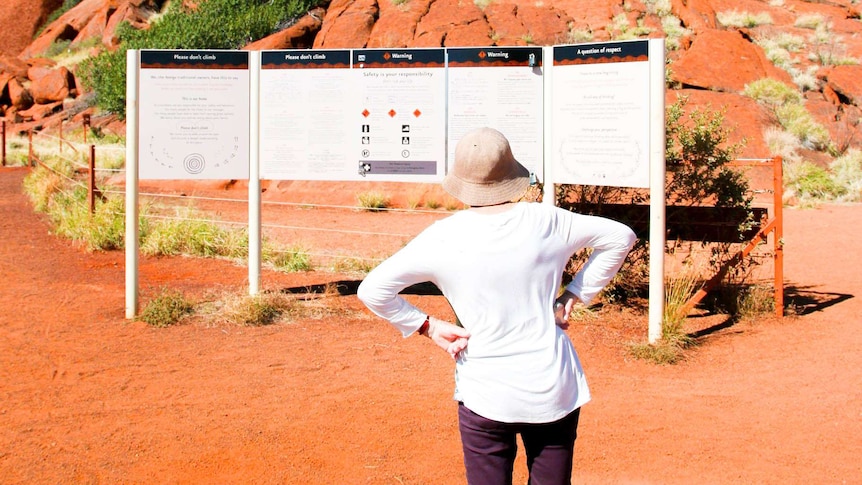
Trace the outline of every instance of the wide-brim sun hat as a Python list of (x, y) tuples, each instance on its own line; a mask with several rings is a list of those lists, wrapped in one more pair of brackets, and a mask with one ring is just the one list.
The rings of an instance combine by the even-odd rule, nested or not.
[(455, 148), (453, 165), (444, 178), (442, 185), (444, 190), (468, 206), (489, 206), (516, 200), (522, 196), (530, 185), (530, 172), (516, 160), (506, 137), (500, 132), (492, 128), (484, 127), (467, 132), (459, 141)]

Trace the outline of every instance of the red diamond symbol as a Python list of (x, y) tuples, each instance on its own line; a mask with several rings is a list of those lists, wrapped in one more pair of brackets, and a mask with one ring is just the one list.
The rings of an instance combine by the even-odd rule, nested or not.
[(390, 117), (395, 117), (396, 113), (397, 112), (393, 109), (391, 109), (388, 113)]
[(366, 109), (364, 110), (363, 110), (361, 114), (365, 117), (367, 118), (370, 114), (370, 112)]
[(391, 56), (389, 52), (386, 52), (383, 56), (385, 60), (389, 61), (388, 60), (392, 57)]
[(486, 57), (486, 53), (483, 51), (479, 51), (481, 52), (477, 55), (482, 59), (484, 59)]
[(413, 113), (416, 118), (420, 117), (422, 113), (421, 112), (419, 109), (416, 109)]

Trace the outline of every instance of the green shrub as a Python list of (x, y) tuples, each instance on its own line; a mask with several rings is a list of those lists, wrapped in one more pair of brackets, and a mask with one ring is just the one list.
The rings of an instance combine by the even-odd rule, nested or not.
[(795, 164), (785, 164), (784, 173), (785, 197), (790, 198), (796, 197), (803, 204), (827, 200), (833, 200), (845, 193), (846, 189), (835, 182), (826, 169), (807, 161), (803, 161)]
[(300, 247), (296, 246), (291, 248), (274, 248), (264, 247), (262, 254), (262, 260), (270, 264), (277, 270), (287, 272), (312, 271), (313, 267), (308, 251)]
[(123, 50), (104, 52), (96, 56), (88, 58), (79, 65), (77, 75), (84, 86), (95, 93), (95, 102), (98, 107), (107, 112), (117, 114), (121, 119), (125, 119), (126, 109), (126, 56)]
[(748, 182), (743, 174), (728, 167), (741, 145), (729, 143), (730, 129), (725, 126), (725, 114), (723, 110), (714, 111), (707, 107), (693, 109), (686, 117), (684, 110), (687, 99), (681, 98), (668, 107), (666, 117), (666, 162), (670, 176), (666, 186), (667, 202), (671, 205), (699, 205), (706, 203), (721, 207), (737, 207), (749, 209), (752, 198), (748, 191)]
[(24, 188), (36, 211), (46, 213), (51, 220), (56, 234), (81, 243), (89, 251), (120, 249), (124, 248), (124, 199), (120, 197), (97, 198), (95, 202), (95, 213), (90, 213), (88, 190), (82, 183), (73, 182), (73, 167), (66, 159), (59, 158), (43, 161), (47, 166), (40, 164), (25, 178)]
[(837, 185), (842, 187), (846, 190), (842, 195), (842, 200), (848, 202), (862, 202), (862, 152), (857, 149), (851, 149), (830, 164), (833, 179)]
[(82, 83), (87, 89), (96, 92), (96, 104), (105, 111), (117, 114), (121, 118), (125, 118), (126, 49), (236, 49), (279, 30), (316, 4), (316, 0), (271, 0), (264, 2), (257, 0), (208, 0), (200, 3), (193, 9), (184, 6), (184, 2), (170, 2), (166, 12), (147, 29), (134, 29), (127, 22), (118, 26), (117, 34), (121, 42), (119, 49), (92, 57), (81, 63), (78, 73)]
[[(686, 114), (687, 97), (681, 97), (666, 109), (666, 144), (665, 154), (668, 176), (665, 188), (667, 205), (694, 206), (707, 204), (720, 207), (749, 209), (753, 198), (748, 189), (748, 182), (744, 174), (729, 167), (729, 163), (734, 159), (740, 145), (728, 142), (730, 130), (725, 124), (723, 111), (713, 111), (708, 107), (696, 108)], [(589, 212), (601, 215), (601, 206), (605, 204), (645, 204), (649, 196), (644, 190), (618, 187), (561, 184), (556, 186), (557, 205), (582, 213)], [(644, 293), (647, 283), (649, 262), (648, 239), (639, 239), (618, 275), (611, 283), (605, 293), (621, 300)], [(717, 243), (711, 246), (713, 267), (717, 268), (732, 257), (732, 243)], [(566, 273), (573, 274), (587, 255), (579, 254), (572, 262)], [(683, 224), (687, 221), (667, 219), (667, 224)]]
[(795, 136), (804, 147), (815, 150), (827, 150), (832, 146), (828, 129), (816, 121), (803, 104), (804, 99), (798, 91), (777, 80), (767, 78), (752, 82), (745, 87), (744, 94), (768, 108), (777, 122), (786, 131)]
[(178, 215), (179, 219), (163, 219), (149, 222), (147, 234), (142, 239), (140, 250), (142, 254), (153, 255), (184, 255), (208, 257), (243, 258), (248, 257), (248, 235), (246, 229), (237, 229), (233, 230), (220, 227), (212, 222), (189, 218), (195, 216), (191, 212)]
[(801, 93), (781, 81), (771, 78), (763, 78), (746, 85), (744, 89), (743, 94), (762, 104), (774, 109), (787, 104), (799, 104), (803, 102), (803, 98)]
[(827, 128), (817, 122), (803, 104), (789, 104), (778, 106), (775, 110), (775, 114), (780, 125), (786, 130), (796, 136), (805, 148), (817, 150), (824, 150), (829, 148), (830, 144), (829, 132)]
[(182, 293), (177, 290), (171, 290), (163, 288), (157, 297), (147, 304), (139, 316), (140, 320), (154, 327), (162, 328), (171, 326), (177, 324), (183, 318), (193, 312), (193, 304), (187, 300)]

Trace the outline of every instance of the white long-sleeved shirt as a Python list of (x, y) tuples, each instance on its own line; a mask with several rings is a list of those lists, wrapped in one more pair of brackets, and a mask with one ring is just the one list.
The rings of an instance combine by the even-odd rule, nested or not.
[(455, 398), (478, 415), (501, 422), (546, 423), (560, 419), (591, 399), (581, 364), (569, 338), (554, 322), (553, 307), (565, 266), (574, 253), (585, 248), (594, 248), (589, 258), (566, 289), (588, 304), (617, 272), (635, 241), (635, 235), (626, 225), (604, 218), (581, 215), (548, 205), (535, 203), (517, 203), (504, 212), (488, 213), (466, 210), (434, 223), (403, 248), (371, 271), (359, 287), (358, 296), (369, 309), (398, 328), (405, 337), (416, 331), (426, 318), (426, 314), (399, 296), (399, 292), (410, 285), (429, 281), (435, 284), (449, 301), (460, 322), (471, 334), (467, 346), (456, 362)]

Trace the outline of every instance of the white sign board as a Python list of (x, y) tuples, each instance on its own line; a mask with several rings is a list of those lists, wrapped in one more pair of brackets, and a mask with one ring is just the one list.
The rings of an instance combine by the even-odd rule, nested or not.
[(249, 122), (250, 96), (248, 51), (140, 51), (139, 107), (139, 175), (141, 179), (249, 179)]
[(649, 45), (647, 40), (557, 46), (553, 47), (552, 104), (552, 148), (555, 183), (649, 188), (650, 90)]
[(350, 50), (285, 50), (281, 51), (262, 51), (261, 56), (260, 93), (260, 178), (272, 180), (350, 180), (359, 178), (350, 141), (356, 136), (351, 124), (355, 101), (355, 90), (351, 85), (353, 78), (350, 69)]
[(447, 48), (448, 86), (448, 163), (453, 164), (455, 146), (464, 133), (475, 128), (486, 126), (494, 128), (503, 133), (509, 141), (514, 155), (523, 165), (543, 180), (543, 130), (543, 51), (541, 47), (483, 47), (479, 48)]
[(445, 168), (446, 115), (445, 111), (446, 87), (445, 49), (363, 49), (351, 51), (354, 75), (353, 94), (357, 99), (350, 136), (357, 180), (389, 181), (436, 182), (442, 180)]

